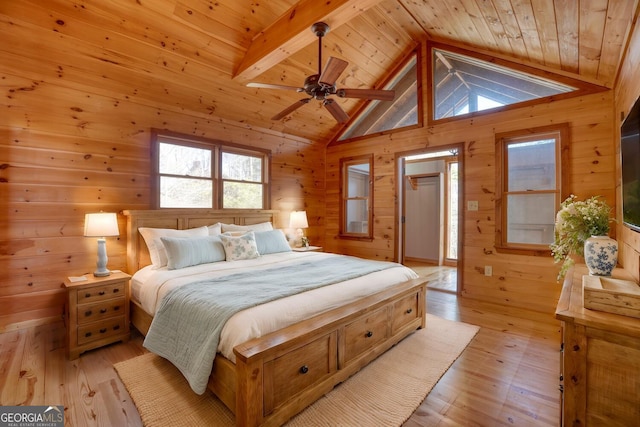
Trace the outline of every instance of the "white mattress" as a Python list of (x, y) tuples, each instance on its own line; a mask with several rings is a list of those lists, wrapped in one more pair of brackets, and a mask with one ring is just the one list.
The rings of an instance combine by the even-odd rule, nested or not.
[[(235, 361), (233, 348), (237, 345), (298, 322), (312, 316), (356, 300), (398, 283), (419, 277), (414, 271), (406, 267), (397, 266), (343, 282), (315, 289), (267, 303), (238, 312), (228, 320), (221, 334), (218, 351), (230, 360)], [(336, 257), (341, 255), (318, 252), (287, 252), (267, 255), (251, 260), (210, 263), (172, 271), (166, 268), (154, 269), (148, 266), (135, 273), (131, 281), (132, 298), (137, 302), (150, 314), (154, 314), (163, 296), (173, 289), (182, 285), (212, 277), (218, 277), (239, 272), (241, 270), (253, 270), (258, 273), (262, 269), (297, 263), (301, 258), (310, 259), (320, 259), (328, 257)]]

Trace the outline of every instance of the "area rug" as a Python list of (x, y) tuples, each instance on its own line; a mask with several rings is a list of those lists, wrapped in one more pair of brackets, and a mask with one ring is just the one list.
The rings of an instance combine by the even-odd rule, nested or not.
[[(437, 382), (466, 347), (478, 331), (480, 327), (447, 320), (427, 314), (427, 327), (412, 334), (289, 421), (289, 427), (328, 426), (399, 426), (411, 416)], [(196, 426), (231, 427), (236, 425), (233, 414), (209, 391), (200, 396), (192, 392), (184, 378), (173, 365), (156, 355), (149, 353), (114, 365), (116, 370), (138, 410), (144, 425), (148, 427)]]

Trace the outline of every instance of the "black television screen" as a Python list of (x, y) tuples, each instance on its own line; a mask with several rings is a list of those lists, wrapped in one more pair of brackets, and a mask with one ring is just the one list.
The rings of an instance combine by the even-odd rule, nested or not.
[(621, 127), (621, 146), (622, 168), (622, 211), (623, 223), (636, 231), (640, 231), (640, 97), (635, 103)]

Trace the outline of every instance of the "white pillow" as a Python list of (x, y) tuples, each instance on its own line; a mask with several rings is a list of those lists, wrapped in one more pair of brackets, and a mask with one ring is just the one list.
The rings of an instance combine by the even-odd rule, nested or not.
[(255, 238), (258, 251), (260, 255), (264, 255), (272, 253), (289, 252), (292, 250), (283, 231), (277, 228), (276, 230), (255, 232)]
[(191, 266), (208, 263), (223, 261), (225, 260), (226, 255), (219, 236), (208, 236), (204, 237), (193, 237), (189, 238), (177, 237), (160, 237), (166, 251), (168, 259), (167, 266), (169, 270), (179, 269)]
[(259, 257), (260, 255), (258, 251), (254, 233), (252, 230), (240, 236), (231, 236), (223, 234), (219, 236), (225, 251), (227, 261), (253, 259)]
[(221, 223), (221, 227), (222, 233), (233, 231), (268, 231), (273, 230), (272, 222), (263, 222), (263, 223), (244, 225), (229, 224)]
[(140, 233), (143, 237), (148, 248), (153, 266), (155, 268), (160, 268), (167, 265), (168, 260), (166, 251), (161, 240), (162, 237), (195, 237), (200, 236), (204, 237), (209, 235), (209, 231), (207, 226), (203, 226), (197, 228), (182, 230), (171, 229), (151, 228), (142, 227), (138, 229)]
[(211, 225), (208, 226), (209, 234), (210, 235), (218, 235), (222, 233), (221, 227), (221, 223), (219, 221), (218, 223)]

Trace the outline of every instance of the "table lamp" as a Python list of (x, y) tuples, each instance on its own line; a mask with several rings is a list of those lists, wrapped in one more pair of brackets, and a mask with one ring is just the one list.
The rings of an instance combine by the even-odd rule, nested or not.
[(308, 246), (308, 240), (304, 238), (304, 233), (303, 229), (308, 227), (308, 223), (307, 218), (306, 211), (293, 211), (290, 215), (290, 220), (289, 227), (296, 230), (296, 245), (304, 246)]
[(112, 273), (106, 267), (108, 259), (107, 254), (105, 237), (112, 236), (118, 236), (119, 232), (116, 213), (109, 213), (102, 212), (98, 213), (89, 213), (85, 215), (84, 232), (84, 237), (98, 237), (97, 268), (93, 274), (98, 277), (108, 276)]

